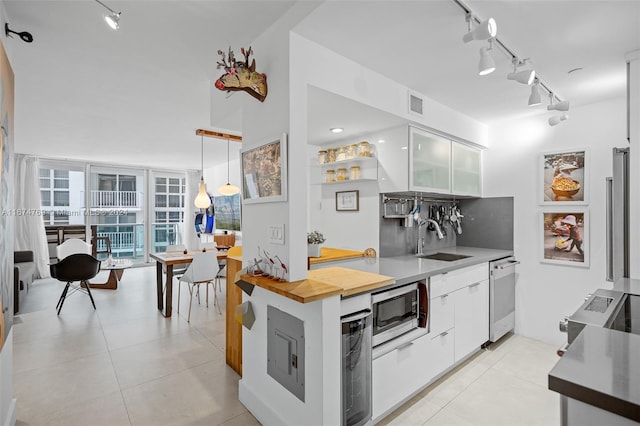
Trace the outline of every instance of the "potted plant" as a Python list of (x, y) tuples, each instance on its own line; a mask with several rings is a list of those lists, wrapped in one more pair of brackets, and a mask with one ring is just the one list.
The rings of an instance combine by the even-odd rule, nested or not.
[(322, 233), (316, 230), (307, 234), (308, 250), (308, 257), (320, 257), (321, 249), (321, 244), (325, 242), (325, 238)]

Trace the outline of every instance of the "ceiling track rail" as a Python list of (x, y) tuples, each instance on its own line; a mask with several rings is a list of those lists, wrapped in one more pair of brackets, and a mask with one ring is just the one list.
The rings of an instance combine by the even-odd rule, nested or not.
[[(506, 53), (511, 57), (512, 61), (521, 59), (521, 57), (515, 53), (512, 49), (508, 48), (503, 42), (496, 37), (493, 37), (493, 41)], [(553, 96), (558, 102), (562, 102), (562, 99), (541, 79), (537, 70), (536, 71), (536, 78), (539, 84), (548, 94)], [(465, 4), (460, 0), (451, 0), (456, 4), (478, 24), (482, 22), (477, 16), (473, 14), (472, 10)]]
[(237, 142), (242, 142), (242, 136), (224, 133), (205, 129), (197, 129), (195, 133), (196, 135), (232, 141)]

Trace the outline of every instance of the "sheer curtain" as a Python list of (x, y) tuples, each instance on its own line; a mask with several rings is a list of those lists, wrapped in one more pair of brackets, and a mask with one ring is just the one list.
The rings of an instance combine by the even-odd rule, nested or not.
[(39, 159), (33, 157), (17, 154), (15, 158), (15, 181), (16, 187), (14, 191), (16, 212), (14, 224), (15, 232), (14, 250), (33, 250), (36, 269), (36, 277), (43, 278), (50, 277), (49, 268), (49, 256), (44, 223), (42, 216), (40, 192), (39, 171)]
[(199, 240), (196, 233), (194, 225), (195, 217), (195, 210), (194, 201), (199, 189), (200, 171), (188, 171), (186, 179), (185, 207), (183, 224), (184, 228), (183, 232), (184, 238), (184, 243), (187, 248), (191, 250), (197, 250), (199, 247)]

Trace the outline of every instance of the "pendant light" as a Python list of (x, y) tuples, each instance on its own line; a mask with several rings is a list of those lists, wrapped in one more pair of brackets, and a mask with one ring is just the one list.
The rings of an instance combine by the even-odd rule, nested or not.
[(229, 155), (229, 139), (227, 139), (227, 163), (228, 169), (227, 184), (220, 187), (218, 190), (221, 194), (226, 195), (232, 195), (236, 194), (240, 192), (240, 190), (237, 186), (233, 185), (230, 184), (229, 173), (230, 164)]
[(199, 186), (199, 191), (194, 201), (195, 207), (200, 208), (207, 208), (211, 206), (211, 201), (206, 189), (206, 185), (203, 176), (203, 160), (204, 156), (203, 145), (203, 137), (201, 134), (201, 178)]

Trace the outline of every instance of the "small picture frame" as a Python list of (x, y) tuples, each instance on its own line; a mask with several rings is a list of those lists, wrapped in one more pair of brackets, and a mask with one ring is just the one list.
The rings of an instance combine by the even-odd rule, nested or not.
[(340, 191), (336, 192), (336, 211), (359, 211), (359, 190), (352, 190), (350, 191)]
[(540, 154), (540, 185), (539, 189), (540, 205), (588, 205), (588, 153), (586, 149), (575, 149), (562, 151), (548, 152)]
[(254, 147), (241, 150), (242, 192), (243, 204), (287, 201), (287, 134), (283, 133), (282, 138), (269, 140)]
[(540, 219), (539, 228), (541, 245), (541, 262), (570, 266), (589, 267), (589, 213), (587, 209), (566, 208), (564, 209), (543, 209), (540, 213)]

